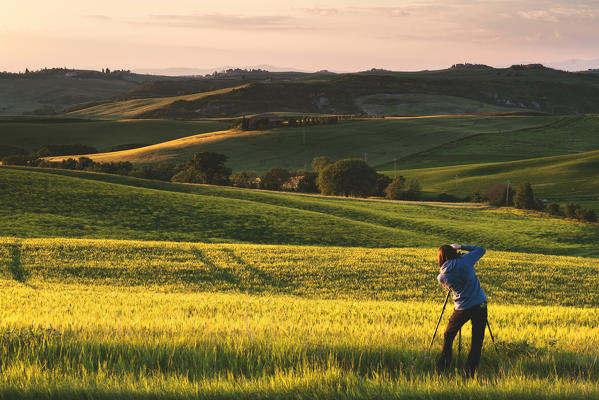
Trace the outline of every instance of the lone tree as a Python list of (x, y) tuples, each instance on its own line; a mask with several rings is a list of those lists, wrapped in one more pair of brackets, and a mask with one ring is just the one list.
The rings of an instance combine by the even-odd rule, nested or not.
[(281, 190), (282, 185), (288, 181), (291, 176), (288, 170), (278, 167), (274, 167), (263, 173), (265, 174), (261, 177), (260, 186), (261, 189), (272, 190)]
[(359, 197), (366, 197), (376, 192), (377, 174), (376, 170), (368, 165), (362, 159), (344, 159), (329, 165), (320, 171), (317, 181), (317, 184), (322, 194), (339, 195)]
[(194, 154), (191, 160), (184, 164), (182, 170), (172, 177), (172, 181), (177, 182), (184, 182), (223, 185), (228, 184), (232, 170), (226, 167), (225, 163), (227, 159), (225, 155), (212, 152), (200, 152)]
[(523, 209), (534, 210), (538, 208), (530, 183), (526, 182), (521, 184), (519, 189), (517, 193), (514, 198), (514, 203), (515, 207), (519, 209)]

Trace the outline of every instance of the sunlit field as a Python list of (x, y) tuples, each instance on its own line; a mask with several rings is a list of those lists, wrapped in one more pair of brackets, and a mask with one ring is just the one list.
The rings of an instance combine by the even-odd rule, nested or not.
[(464, 348), (449, 374), (435, 374), (433, 365), (441, 344), (439, 335), (429, 356), (426, 352), (445, 295), (435, 284), (434, 249), (379, 249), (142, 242), (96, 240), (40, 239), (21, 240), (1, 239), (0, 261), (3, 266), (0, 305), (0, 397), (76, 398), (82, 396), (98, 398), (200, 397), (327, 398), (395, 398), (399, 396), (441, 398), (451, 395), (464, 398), (549, 397), (593, 397), (598, 395), (599, 315), (595, 307), (598, 267), (594, 259), (491, 252), (479, 264), (480, 277), (489, 296), (490, 323), (496, 340), (497, 351), (487, 336), (479, 374), (474, 380), (463, 379), (461, 372), (469, 344), (468, 324), (463, 332)]

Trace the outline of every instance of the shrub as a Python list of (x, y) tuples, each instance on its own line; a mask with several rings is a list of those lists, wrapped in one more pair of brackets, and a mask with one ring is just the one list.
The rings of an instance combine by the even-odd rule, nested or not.
[(478, 189), (474, 191), (471, 197), (471, 202), (478, 203), (483, 203), (487, 201), (489, 201), (488, 200), (487, 196), (482, 193), (480, 189)]
[(360, 197), (366, 197), (373, 194), (376, 189), (377, 175), (376, 171), (361, 159), (344, 159), (336, 162), (324, 168), (319, 174), (317, 184), (322, 194), (327, 194)]
[(290, 175), (289, 171), (279, 167), (273, 167), (264, 173), (260, 181), (260, 188), (268, 190), (281, 190), (282, 186), (290, 179)]
[(317, 182), (318, 174), (314, 172), (306, 172), (300, 180), (297, 188), (298, 192), (311, 193), (316, 193), (320, 190), (318, 190)]
[[(501, 183), (497, 182), (490, 185), (488, 189), (487, 196), (489, 203), (493, 205), (500, 206), (505, 205), (513, 205), (513, 198), (514, 192), (511, 186), (505, 183)], [(507, 198), (507, 204), (506, 203), (506, 196)]]
[(597, 221), (597, 217), (594, 211), (589, 209), (583, 208), (579, 208), (575, 210), (575, 218), (581, 221), (591, 222), (595, 222)]
[(579, 204), (573, 203), (568, 203), (564, 208), (564, 214), (567, 218), (576, 219), (576, 211), (581, 208)]
[(517, 193), (514, 198), (514, 206), (519, 209), (524, 209), (533, 210), (538, 209), (538, 205), (535, 199), (533, 191), (530, 183), (526, 182), (521, 184), (519, 189)]
[(442, 193), (438, 195), (437, 200), (441, 202), (459, 202), (460, 200), (459, 198), (453, 195), (445, 193)]
[(136, 168), (131, 171), (130, 175), (135, 177), (147, 179), (152, 179), (164, 181), (170, 181), (176, 172), (176, 166), (171, 163), (165, 162), (155, 165), (149, 165)]
[(376, 195), (379, 196), (385, 196), (385, 191), (388, 186), (392, 181), (393, 180), (384, 174), (377, 173), (376, 190)]
[(257, 175), (255, 171), (245, 172), (247, 171), (241, 171), (232, 175), (230, 179), (231, 184), (236, 187), (245, 188), (257, 188)]
[(221, 185), (225, 185), (229, 183), (229, 178), (231, 173), (231, 169), (226, 167), (225, 163), (227, 159), (225, 155), (212, 152), (200, 152), (194, 154), (191, 160), (184, 164), (183, 169), (172, 177), (172, 181)]
[(408, 183), (408, 189), (406, 192), (406, 200), (419, 200), (421, 197), (421, 186), (419, 182), (415, 179), (411, 179)]
[(324, 156), (314, 157), (311, 163), (312, 168), (314, 173), (318, 173), (320, 172), (329, 165), (333, 163), (331, 159), (328, 157)]
[(560, 205), (556, 203), (551, 203), (547, 205), (546, 210), (550, 215), (561, 216), (562, 214), (562, 212), (560, 208)]
[(395, 200), (400, 200), (405, 199), (406, 180), (403, 176), (395, 177), (385, 190), (385, 198)]

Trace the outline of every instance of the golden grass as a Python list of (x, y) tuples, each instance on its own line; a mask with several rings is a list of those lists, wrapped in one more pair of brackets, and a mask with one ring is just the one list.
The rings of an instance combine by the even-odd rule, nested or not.
[(253, 131), (223, 130), (189, 136), (165, 142), (139, 148), (113, 152), (83, 155), (49, 157), (48, 161), (60, 161), (70, 158), (77, 158), (81, 156), (86, 156), (97, 162), (107, 162), (128, 161), (134, 164), (154, 163), (175, 160), (180, 161), (191, 157), (194, 152), (199, 151), (199, 147), (204, 144), (228, 139), (233, 137), (246, 136), (253, 136), (268, 133), (268, 131)]
[(68, 113), (69, 116), (88, 117), (114, 119), (127, 118), (131, 118), (142, 114), (143, 113), (167, 106), (179, 100), (192, 101), (211, 96), (228, 93), (234, 90), (246, 87), (247, 84), (234, 87), (226, 88), (208, 92), (204, 92), (178, 96), (154, 98), (135, 99), (99, 105)]

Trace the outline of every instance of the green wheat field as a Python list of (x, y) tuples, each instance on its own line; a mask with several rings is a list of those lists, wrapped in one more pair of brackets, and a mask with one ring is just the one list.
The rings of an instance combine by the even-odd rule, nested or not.
[[(0, 398), (103, 399), (266, 398), (270, 399), (423, 398), (596, 398), (599, 394), (599, 303), (598, 227), (533, 213), (473, 205), (367, 201), (157, 182), (101, 174), (2, 167), (0, 257)], [(488, 244), (488, 253), (476, 266), (489, 300), (489, 316), (497, 348), (486, 338), (478, 377), (468, 381), (461, 373), (469, 345), (469, 323), (463, 331), (464, 348), (448, 374), (436, 374), (434, 364), (442, 342), (439, 334), (429, 356), (427, 350), (445, 295), (436, 282), (436, 246), (453, 241)], [(445, 311), (442, 327), (451, 314)]]

